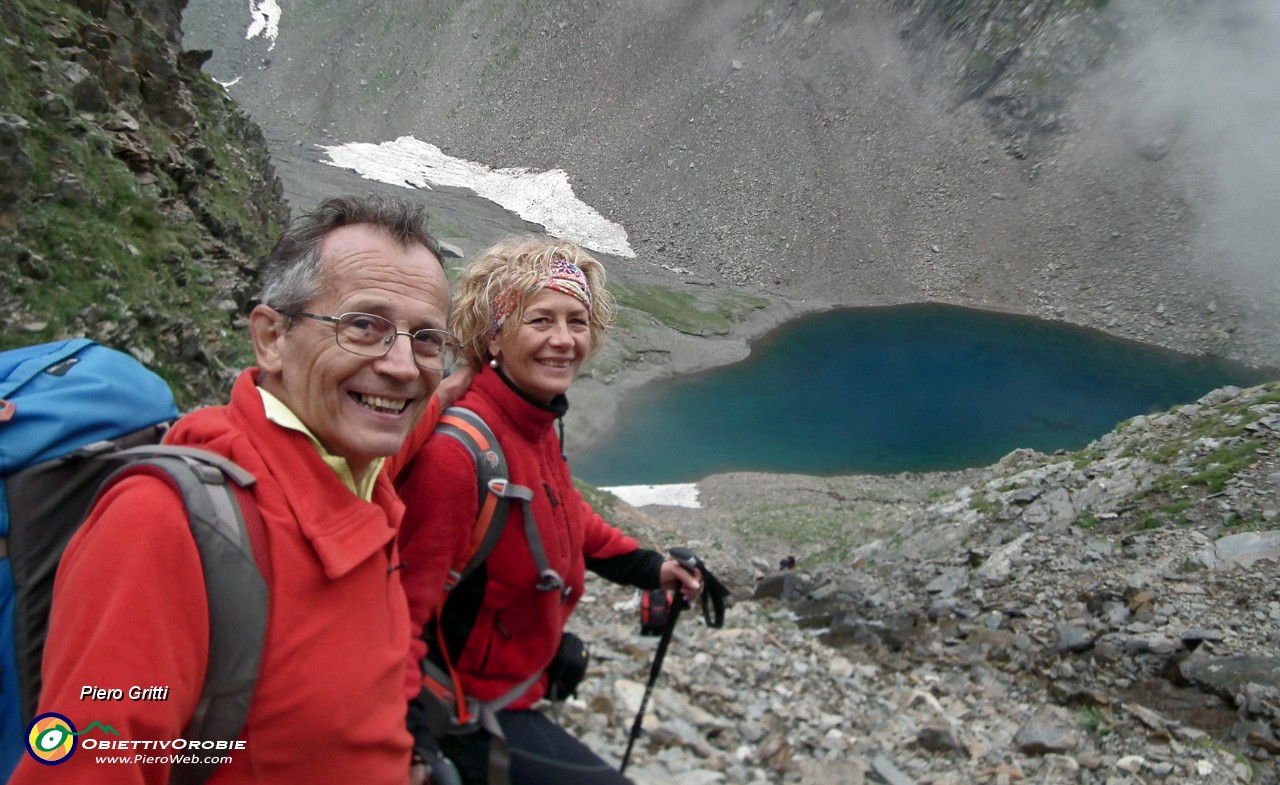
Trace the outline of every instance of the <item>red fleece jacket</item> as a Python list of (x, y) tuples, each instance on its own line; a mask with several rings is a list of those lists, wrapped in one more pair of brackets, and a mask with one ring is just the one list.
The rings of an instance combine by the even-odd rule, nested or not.
[[(481, 607), (457, 666), (467, 695), (493, 701), (548, 664), (557, 650), (564, 626), (583, 593), (586, 558), (605, 559), (635, 551), (639, 544), (598, 516), (574, 486), (553, 427), (558, 414), (518, 396), (492, 369), (483, 369), (456, 405), (476, 411), (491, 428), (505, 453), (512, 483), (534, 489), (532, 509), (551, 567), (559, 573), (572, 591), (562, 604), (559, 591), (541, 592), (535, 589), (537, 573), (523, 529), (523, 509), (515, 502), (501, 539), (486, 560), (487, 582)], [(475, 465), (468, 451), (451, 436), (433, 435), (402, 475), (399, 488), (407, 509), (400, 536), (404, 565), (402, 572), (415, 638), (437, 609), (446, 572), (458, 554), (463, 552), (478, 511)], [(509, 708), (528, 708), (545, 694), (545, 676)]]
[[(328, 468), (304, 436), (266, 421), (252, 369), (237, 379), (229, 405), (200, 410), (183, 418), (169, 435), (170, 442), (202, 446), (231, 458), (256, 476), (253, 493), (264, 519), (273, 574), (267, 632), (259, 678), (242, 738), (247, 744), (213, 775), (209, 785), (276, 783), (402, 785), (407, 782), (412, 740), (405, 728), (406, 701), (403, 692), (410, 635), (406, 600), (396, 572), (395, 533), (404, 509), (386, 476), (379, 479), (371, 503), (360, 500)], [(180, 498), (161, 481), (140, 476), (120, 483), (103, 500), (70, 543), (57, 575), (49, 636), (43, 667), (44, 688), (39, 710), (66, 714), (81, 731), (96, 721), (112, 727), (119, 737), (89, 730), (80, 740), (168, 741), (180, 738), (200, 693), (208, 656), (208, 615), (199, 559)], [(99, 763), (95, 750), (81, 748), (64, 763), (50, 768), (25, 756), (11, 783), (162, 784), (168, 781), (169, 765), (157, 762)], [(83, 686), (123, 690), (124, 700), (96, 701), (80, 698)], [(126, 694), (134, 686), (168, 688), (165, 700), (131, 701)], [(131, 759), (138, 753), (160, 757), (168, 752), (137, 749), (116, 753)]]

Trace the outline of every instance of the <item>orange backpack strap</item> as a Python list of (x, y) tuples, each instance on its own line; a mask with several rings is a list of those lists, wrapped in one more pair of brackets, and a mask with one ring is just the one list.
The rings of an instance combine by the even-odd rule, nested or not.
[(512, 499), (523, 505), (524, 530), (539, 577), (535, 588), (543, 591), (556, 590), (567, 596), (561, 576), (549, 567), (544, 547), (532, 514), (532, 489), (511, 483), (505, 455), (491, 429), (477, 413), (463, 407), (447, 408), (441, 415), (434, 432), (447, 435), (459, 441), (472, 456), (476, 467), (478, 512), (466, 550), (453, 563), (446, 577), (444, 589), (435, 613), (434, 649), (439, 657), (438, 664), (429, 657), (422, 661), (424, 686), (438, 701), (436, 708), (446, 707), (447, 715), (430, 721), (439, 732), (459, 732), (478, 723), (500, 736), (494, 713), (525, 693), (542, 676), (539, 670), (500, 699), (482, 704), (464, 694), (460, 678), (453, 665), (441, 625), (450, 592), (479, 568), (500, 538), (507, 522)]
[(446, 593), (475, 571), (492, 550), (500, 537), (508, 516), (509, 501), (505, 493), (509, 485), (509, 470), (501, 448), (489, 427), (477, 413), (462, 407), (448, 407), (440, 418), (434, 432), (450, 436), (460, 442), (471, 454), (475, 464), (477, 481), (478, 516), (473, 526), (468, 546), (451, 567), (446, 579)]
[(446, 577), (445, 589), (446, 594), (473, 573), (487, 557), (501, 536), (509, 515), (510, 500), (514, 499), (524, 506), (523, 524), (530, 550), (539, 576), (536, 588), (541, 591), (565, 590), (565, 583), (559, 574), (550, 568), (545, 549), (531, 511), (533, 490), (510, 482), (508, 465), (500, 445), (489, 427), (478, 414), (464, 407), (455, 406), (444, 410), (434, 431), (454, 437), (471, 453), (476, 467), (478, 512), (467, 548), (454, 563)]

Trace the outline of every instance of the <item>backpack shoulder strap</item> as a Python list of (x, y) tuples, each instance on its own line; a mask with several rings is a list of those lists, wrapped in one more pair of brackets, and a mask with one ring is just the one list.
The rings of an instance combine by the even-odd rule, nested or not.
[(514, 499), (522, 504), (524, 531), (539, 576), (536, 587), (539, 591), (564, 590), (566, 585), (560, 575), (550, 568), (544, 545), (532, 514), (531, 503), (534, 494), (531, 489), (510, 482), (508, 465), (497, 439), (483, 418), (469, 409), (455, 406), (444, 410), (435, 429), (456, 439), (471, 453), (476, 467), (479, 514), (473, 527), (469, 547), (452, 567), (446, 579), (446, 593), (474, 572), (493, 549), (501, 535), (509, 516), (510, 499)]
[[(181, 494), (201, 560), (208, 603), (210, 631), (208, 664), (201, 696), (183, 737), (194, 740), (231, 741), (238, 737), (245, 723), (258, 673), (265, 640), (268, 609), (268, 581), (271, 575), (261, 514), (248, 489), (255, 481), (250, 473), (222, 456), (193, 448), (154, 444), (120, 451), (114, 457), (136, 458), (105, 481), (101, 493), (127, 476), (148, 475), (164, 481)], [(175, 785), (198, 785), (207, 781), (217, 769), (217, 765), (195, 763), (173, 767), (170, 781)]]
[[(479, 512), (467, 548), (451, 566), (435, 617), (435, 634), (442, 663), (438, 666), (428, 658), (423, 660), (423, 685), (438, 703), (429, 704), (430, 724), (437, 737), (448, 731), (457, 732), (481, 718), (486, 727), (496, 724), (494, 712), (523, 695), (541, 676), (542, 671), (536, 671), (509, 693), (496, 701), (481, 703), (465, 695), (459, 676), (451, 661), (441, 625), (445, 606), (451, 591), (480, 567), (500, 538), (507, 522), (511, 500), (515, 499), (523, 505), (524, 530), (539, 576), (536, 588), (543, 591), (561, 588), (565, 585), (559, 574), (549, 568), (544, 546), (532, 515), (533, 490), (512, 483), (504, 453), (491, 429), (479, 414), (464, 407), (448, 407), (441, 415), (433, 432), (447, 435), (459, 441), (472, 456), (476, 469)], [(502, 737), (499, 727), (496, 738)]]
[[(442, 414), (435, 431), (456, 439), (470, 452), (475, 465), (477, 481), (478, 515), (471, 532), (471, 536), (467, 549), (452, 566), (446, 578), (446, 591), (450, 590), (474, 572), (487, 557), (500, 538), (508, 517), (510, 498), (517, 496), (510, 484), (508, 466), (502, 449), (487, 423), (476, 413), (463, 407), (448, 407)], [(532, 498), (532, 492), (521, 488), (525, 492)]]

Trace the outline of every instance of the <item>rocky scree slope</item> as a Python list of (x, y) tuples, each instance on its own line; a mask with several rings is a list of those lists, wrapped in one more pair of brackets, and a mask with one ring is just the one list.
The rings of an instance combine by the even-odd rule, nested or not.
[(210, 52), (183, 51), (180, 28), (182, 0), (56, 0), (7, 0), (0, 8), (0, 251), (0, 349), (66, 337), (85, 336), (133, 353), (169, 380), (183, 406), (224, 399), (232, 376), (253, 359), (244, 336), (244, 315), (256, 298), (257, 265), (289, 215), (260, 130), (199, 67)]
[[(637, 783), (874, 782), (944, 785), (1023, 782), (1052, 784), (1275, 783), (1280, 752), (1280, 531), (1276, 527), (1280, 486), (1280, 385), (1226, 389), (1167, 413), (1136, 418), (1078, 453), (1046, 455), (1019, 450), (989, 469), (943, 477), (841, 478), (826, 490), (873, 509), (881, 535), (835, 560), (803, 561), (796, 572), (773, 571), (786, 541), (743, 537), (762, 501), (813, 493), (816, 478), (737, 478), (737, 485), (769, 485), (735, 509), (690, 512), (679, 522), (675, 508), (660, 508), (663, 520), (631, 512), (624, 523), (650, 543), (689, 542), (736, 591), (725, 630), (708, 629), (691, 613), (683, 617), (650, 708), (633, 769)], [(560, 716), (601, 751), (620, 756), (647, 677), (653, 639), (639, 638), (634, 596), (596, 580), (574, 624), (592, 645), (592, 675)], [(723, 494), (731, 475), (710, 484)]]
[[(283, 9), (277, 38), (247, 38), (245, 10), (212, 0), (193, 0), (185, 21), (190, 39), (215, 51), (205, 70), (221, 79), (267, 132), (294, 205), (310, 204), (325, 188), (350, 187), (352, 174), (325, 167), (322, 146), (414, 136), (453, 156), (495, 167), (565, 170), (578, 196), (629, 231), (636, 259), (609, 259), (611, 269), (680, 271), (681, 285), (751, 290), (828, 306), (935, 301), (1063, 319), (1162, 346), (1278, 364), (1274, 281), (1234, 280), (1222, 258), (1198, 240), (1211, 228), (1205, 166), (1194, 139), (1165, 129), (1129, 129), (1101, 97), (1134, 44), (1119, 4), (1088, 0), (817, 0), (695, 3), (594, 0), (500, 4), (478, 0), (430, 5), (394, 0), (374, 6), (303, 4)], [(464, 237), (475, 233), (462, 210), (455, 231)], [(1184, 3), (1161, 5), (1170, 16)]]

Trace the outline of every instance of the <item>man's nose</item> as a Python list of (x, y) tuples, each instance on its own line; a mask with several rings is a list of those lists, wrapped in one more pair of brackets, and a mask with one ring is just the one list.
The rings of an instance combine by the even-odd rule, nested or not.
[[(398, 332), (394, 336), (392, 344), (386, 354), (378, 360), (378, 371), (406, 381), (412, 381), (421, 371), (415, 360), (412, 347), (413, 335), (403, 332)], [(407, 340), (400, 341), (401, 336)]]

